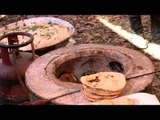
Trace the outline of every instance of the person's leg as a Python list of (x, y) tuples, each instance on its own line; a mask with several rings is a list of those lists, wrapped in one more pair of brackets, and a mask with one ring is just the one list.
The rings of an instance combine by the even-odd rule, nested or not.
[(139, 15), (128, 15), (129, 20), (131, 29), (136, 33), (138, 34), (142, 34), (143, 32), (143, 27), (141, 21), (141, 16)]
[(160, 16), (156, 15), (151, 15), (150, 20), (151, 18), (151, 33), (153, 41), (153, 42), (160, 43)]

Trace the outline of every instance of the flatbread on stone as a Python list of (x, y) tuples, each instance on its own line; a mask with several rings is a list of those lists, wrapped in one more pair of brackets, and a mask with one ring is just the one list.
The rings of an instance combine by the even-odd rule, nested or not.
[(103, 95), (105, 96), (108, 95), (117, 95), (121, 93), (121, 91), (109, 91), (105, 90), (107, 91), (104, 90), (92, 88), (85, 85), (83, 85), (83, 89), (89, 93), (94, 93), (100, 95), (104, 96)]
[(80, 81), (83, 82), (81, 83), (92, 88), (104, 90), (109, 91), (120, 91), (124, 88), (126, 84), (126, 80), (124, 75), (122, 73), (114, 72), (99, 72), (99, 73), (88, 75), (81, 77)]
[(133, 99), (131, 99), (127, 97), (123, 97), (121, 98), (120, 98), (116, 100), (114, 100), (114, 104), (117, 105), (134, 105), (135, 104)]
[(120, 94), (116, 95), (108, 95), (104, 96), (92, 93), (90, 93), (84, 90), (82, 90), (83, 93), (86, 98), (90, 101), (95, 101), (105, 99), (111, 99), (115, 98)]

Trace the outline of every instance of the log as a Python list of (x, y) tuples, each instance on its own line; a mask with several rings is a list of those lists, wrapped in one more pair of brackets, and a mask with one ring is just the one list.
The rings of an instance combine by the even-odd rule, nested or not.
[(120, 26), (112, 24), (112, 23), (107, 20), (100, 17), (97, 17), (98, 20), (113, 31), (115, 32), (122, 37), (135, 46), (141, 49), (143, 49), (141, 50), (154, 58), (158, 60), (160, 60), (160, 56), (159, 52), (160, 50), (160, 45), (150, 42), (148, 41), (150, 40), (145, 39), (142, 37), (136, 34), (131, 33), (125, 30)]

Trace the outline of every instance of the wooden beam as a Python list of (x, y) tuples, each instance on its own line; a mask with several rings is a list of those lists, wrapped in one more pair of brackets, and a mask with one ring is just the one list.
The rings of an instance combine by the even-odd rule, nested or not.
[(97, 17), (98, 20), (113, 31), (122, 37), (135, 46), (141, 49), (143, 49), (141, 50), (148, 54), (154, 58), (158, 60), (160, 60), (160, 45), (150, 42), (148, 41), (150, 40), (145, 39), (142, 37), (136, 34), (131, 33), (125, 30), (120, 26), (112, 24), (112, 23), (107, 20), (100, 17)]

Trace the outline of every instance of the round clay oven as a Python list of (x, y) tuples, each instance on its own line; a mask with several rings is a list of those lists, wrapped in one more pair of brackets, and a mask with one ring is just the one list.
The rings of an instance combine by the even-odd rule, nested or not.
[[(106, 45), (86, 44), (77, 45), (70, 47), (64, 47), (50, 52), (42, 56), (37, 59), (31, 64), (26, 72), (26, 84), (30, 91), (36, 96), (43, 99), (50, 99), (65, 94), (76, 91), (81, 90), (82, 85), (79, 81), (81, 76), (98, 72), (107, 71), (114, 71), (123, 73), (128, 78), (152, 72), (154, 71), (154, 67), (150, 59), (141, 53), (131, 49), (117, 46)], [(152, 82), (154, 75), (150, 73), (150, 75), (140, 77), (128, 80), (126, 86), (124, 90), (120, 96), (138, 92), (143, 90)], [(81, 91), (72, 94), (66, 95), (51, 101), (54, 104), (59, 104), (76, 105), (80, 104), (84, 102), (89, 102), (83, 95)], [(66, 81), (62, 81), (59, 77), (65, 73), (71, 73), (76, 76), (77, 81), (71, 82)]]

